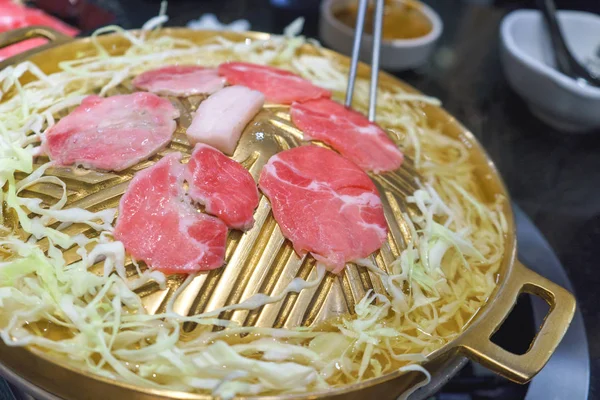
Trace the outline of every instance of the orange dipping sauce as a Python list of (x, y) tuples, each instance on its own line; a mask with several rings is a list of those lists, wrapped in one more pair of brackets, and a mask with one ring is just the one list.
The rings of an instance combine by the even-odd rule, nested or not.
[[(419, 3), (412, 1), (390, 0), (385, 0), (382, 35), (384, 40), (405, 39), (413, 39), (427, 35), (432, 29), (432, 24), (425, 14), (421, 11)], [(358, 0), (349, 7), (333, 11), (335, 18), (354, 30), (356, 24), (358, 9)], [(365, 19), (365, 26), (364, 31), (369, 34), (373, 34), (374, 17), (374, 2), (370, 2)]]

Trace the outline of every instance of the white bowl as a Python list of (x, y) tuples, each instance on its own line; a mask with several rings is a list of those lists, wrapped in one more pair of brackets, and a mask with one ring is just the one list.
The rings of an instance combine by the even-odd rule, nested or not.
[[(425, 63), (430, 56), (438, 39), (442, 33), (443, 27), (442, 21), (436, 12), (424, 3), (418, 2), (420, 6), (420, 11), (428, 18), (432, 25), (432, 29), (427, 35), (413, 39), (399, 39), (382, 41), (380, 57), (380, 66), (385, 69), (399, 71), (418, 67)], [(357, 0), (324, 0), (321, 6), (320, 29), (320, 35), (324, 43), (329, 47), (343, 54), (350, 55), (352, 50), (354, 30), (335, 18), (334, 11), (347, 7), (351, 4), (355, 4)], [(367, 63), (371, 63), (372, 43), (372, 35), (364, 34), (362, 40), (360, 58)]]
[[(501, 25), (501, 38), (502, 44), (501, 57), (506, 77), (511, 87), (527, 102), (532, 113), (546, 123), (562, 131), (574, 133), (581, 133), (600, 127), (600, 88), (581, 84), (556, 69), (550, 38), (540, 12), (532, 10), (518, 10), (507, 15)], [(584, 64), (592, 58), (600, 45), (600, 16), (584, 12), (570, 11), (558, 11), (558, 19), (568, 46), (576, 59)]]

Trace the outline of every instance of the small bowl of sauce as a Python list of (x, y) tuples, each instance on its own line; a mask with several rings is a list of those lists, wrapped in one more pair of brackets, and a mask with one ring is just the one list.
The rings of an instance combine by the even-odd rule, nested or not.
[[(421, 11), (422, 7), (420, 2), (410, 1), (385, 0), (382, 36), (384, 40), (409, 39), (413, 39), (425, 36), (433, 29), (432, 23), (426, 15)], [(354, 29), (357, 20), (358, 8), (358, 3), (354, 2), (347, 6), (336, 9), (333, 14), (336, 19), (352, 29)], [(365, 33), (373, 34), (374, 18), (374, 5), (371, 1), (368, 6), (367, 14), (365, 17)]]
[[(425, 63), (429, 57), (442, 31), (443, 27), (441, 20), (435, 11), (422, 2), (414, 0), (385, 0), (382, 35), (382, 42), (380, 63), (383, 68), (398, 71), (417, 67)], [(354, 32), (358, 11), (358, 0), (325, 0), (322, 4), (320, 26), (320, 35), (325, 44), (337, 51), (351, 55)], [(365, 28), (361, 50), (361, 59), (369, 63), (372, 51), (372, 35), (374, 23), (374, 2), (370, 2), (365, 19)]]

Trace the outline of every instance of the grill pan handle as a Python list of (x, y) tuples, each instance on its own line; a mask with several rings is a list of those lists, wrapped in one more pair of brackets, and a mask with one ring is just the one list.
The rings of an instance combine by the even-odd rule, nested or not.
[(57, 31), (49, 27), (41, 26), (30, 26), (0, 33), (0, 48), (2, 48), (24, 41), (35, 38), (46, 38), (49, 42), (43, 45), (26, 51), (9, 58), (0, 63), (0, 71), (7, 66), (24, 60), (33, 54), (51, 47), (74, 40), (73, 38)]
[[(576, 302), (572, 294), (560, 286), (539, 275), (516, 261), (513, 269), (508, 280), (478, 325), (468, 330), (458, 340), (458, 348), (460, 353), (489, 369), (515, 382), (523, 384), (532, 379), (546, 364), (563, 337), (574, 315)], [(491, 341), (491, 337), (501, 326), (512, 310), (518, 298), (521, 293), (526, 293), (538, 296), (547, 302), (550, 307), (548, 313), (527, 352), (521, 355), (515, 354), (504, 349)]]

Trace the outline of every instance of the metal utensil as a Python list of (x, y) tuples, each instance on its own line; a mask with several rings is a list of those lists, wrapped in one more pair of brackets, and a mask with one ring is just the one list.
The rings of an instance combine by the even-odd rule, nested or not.
[[(371, 65), (371, 72), (370, 91), (368, 119), (372, 122), (375, 120), (379, 67), (384, 5), (384, 0), (376, 0), (374, 15), (373, 46)], [(367, 11), (368, 0), (360, 0), (357, 17), (353, 46), (349, 77), (345, 102), (346, 107), (351, 107), (356, 77), (365, 19)]]
[(600, 77), (591, 72), (576, 60), (568, 48), (556, 16), (556, 6), (553, 0), (538, 0), (538, 4), (549, 30), (551, 40), (554, 51), (554, 56), (559, 70), (565, 74), (575, 79), (580, 83), (596, 86), (600, 86)]

